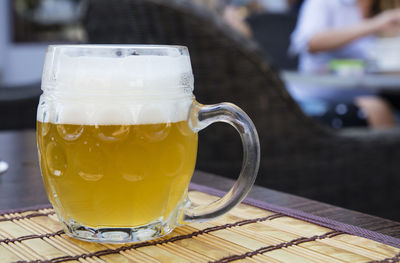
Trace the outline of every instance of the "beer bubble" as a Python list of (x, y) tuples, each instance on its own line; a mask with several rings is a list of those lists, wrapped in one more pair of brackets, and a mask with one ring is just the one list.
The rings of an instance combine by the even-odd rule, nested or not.
[(77, 151), (74, 160), (74, 168), (77, 169), (76, 173), (83, 179), (86, 181), (98, 181), (103, 178), (104, 174), (104, 166), (99, 164), (107, 163), (106, 158), (100, 147), (96, 146), (95, 140), (88, 140), (86, 144), (82, 143), (79, 145), (80, 151)]
[(49, 170), (51, 175), (58, 177), (62, 176), (65, 172), (67, 168), (67, 159), (64, 151), (62, 146), (57, 143), (53, 141), (49, 143), (48, 144), (46, 148), (46, 155), (45, 153), (47, 166)]
[(96, 137), (103, 141), (108, 142), (113, 142), (122, 140), (126, 138), (130, 131), (129, 125), (95, 125), (95, 129), (94, 132)]
[(156, 124), (149, 126), (146, 127), (146, 129), (138, 129), (137, 136), (147, 142), (159, 142), (163, 140), (167, 137), (170, 132), (171, 128), (171, 124), (169, 123), (159, 123), (161, 124)]
[(61, 138), (62, 138), (68, 141), (73, 141), (78, 139), (82, 134), (84, 130), (84, 126), (82, 125), (75, 125), (63, 124), (59, 124), (61, 125), (57, 125), (57, 131)]
[(135, 182), (136, 182), (140, 181), (144, 179), (143, 176), (136, 174), (130, 174), (124, 173), (123, 176), (124, 179), (128, 181)]
[(99, 181), (103, 176), (104, 175), (100, 173), (96, 173), (84, 171), (79, 171), (78, 174), (80, 177), (87, 181)]

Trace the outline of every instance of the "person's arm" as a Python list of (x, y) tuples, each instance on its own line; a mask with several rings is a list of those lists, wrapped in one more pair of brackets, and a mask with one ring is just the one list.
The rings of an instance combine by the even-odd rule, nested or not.
[(337, 29), (327, 30), (323, 32), (316, 33), (310, 40), (308, 44), (308, 51), (311, 53), (334, 50), (343, 46), (357, 39), (365, 36), (374, 33), (374, 31), (369, 23), (362, 23), (362, 24), (346, 28), (341, 29)]
[(393, 30), (398, 31), (400, 28), (400, 10), (391, 10), (383, 13), (373, 18), (365, 20), (365, 21), (357, 25), (347, 28), (326, 30), (322, 32), (317, 33), (313, 36), (311, 38), (308, 43), (308, 52), (313, 53), (324, 51), (328, 51), (336, 49), (348, 44), (357, 39), (365, 36), (389, 30)]

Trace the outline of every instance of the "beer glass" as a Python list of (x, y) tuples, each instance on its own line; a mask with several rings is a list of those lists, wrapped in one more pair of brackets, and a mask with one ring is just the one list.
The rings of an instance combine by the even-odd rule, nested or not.
[[(205, 105), (196, 102), (193, 93), (193, 76), (187, 47), (177, 46), (126, 45), (51, 45), (47, 50), (42, 79), (42, 94), (39, 103), (37, 115), (37, 137), (43, 181), (49, 198), (67, 234), (82, 240), (112, 243), (139, 242), (163, 236), (172, 231), (177, 225), (211, 219), (226, 213), (243, 199), (253, 184), (258, 170), (260, 154), (258, 137), (255, 127), (247, 115), (235, 105), (228, 103)], [(192, 207), (188, 198), (188, 187), (195, 167), (198, 137), (196, 133), (214, 122), (225, 122), (231, 124), (240, 134), (243, 144), (243, 165), (238, 181), (225, 196), (210, 205)]]

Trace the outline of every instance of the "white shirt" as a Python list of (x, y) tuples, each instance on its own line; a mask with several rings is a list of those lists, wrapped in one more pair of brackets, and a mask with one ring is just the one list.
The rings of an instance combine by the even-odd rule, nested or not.
[(291, 43), (290, 52), (296, 54), (300, 54), (299, 66), (299, 70), (303, 72), (319, 72), (330, 60), (343, 58), (364, 59), (367, 49), (376, 42), (376, 37), (372, 36), (363, 37), (355, 41), (336, 50), (325, 52), (319, 52), (312, 54), (308, 51), (308, 42), (316, 33), (334, 29), (344, 28), (358, 24), (362, 22), (363, 18), (356, 0), (308, 0), (304, 3), (300, 13), (296, 28), (291, 37)]

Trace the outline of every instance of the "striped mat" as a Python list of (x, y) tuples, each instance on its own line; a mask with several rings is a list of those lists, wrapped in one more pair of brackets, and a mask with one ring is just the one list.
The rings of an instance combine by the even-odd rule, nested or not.
[[(333, 221), (324, 221), (312, 216), (306, 220), (288, 210), (279, 211), (279, 207), (264, 208), (267, 204), (248, 201), (239, 205), (224, 216), (205, 223), (194, 223), (178, 227), (168, 236), (149, 242), (122, 245), (90, 243), (68, 237), (64, 232), (52, 208), (47, 206), (0, 212), (0, 262), (145, 262), (289, 262), (400, 262), (400, 240), (362, 229), (347, 231), (346, 225), (335, 226)], [(218, 199), (219, 191), (209, 191), (205, 188), (193, 186), (189, 196), (194, 204), (205, 204)]]

